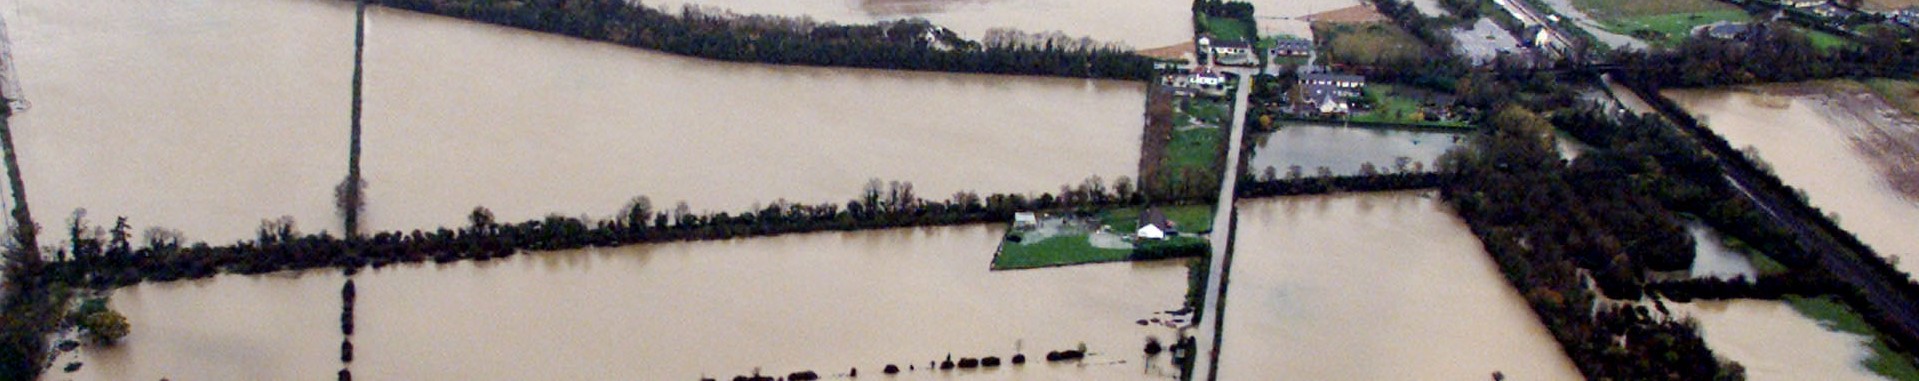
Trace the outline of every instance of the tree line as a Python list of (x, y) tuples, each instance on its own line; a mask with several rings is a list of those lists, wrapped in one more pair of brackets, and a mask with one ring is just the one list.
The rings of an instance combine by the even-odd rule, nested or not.
[(1066, 45), (1057, 38), (1015, 38), (1019, 33), (1001, 31), (990, 45), (967, 40), (950, 31), (919, 18), (862, 25), (843, 25), (815, 22), (810, 19), (757, 15), (745, 16), (688, 5), (676, 13), (644, 6), (635, 0), (370, 0), (379, 5), (697, 57), (728, 61), (817, 66), (839, 66), (867, 68), (1143, 80), (1153, 77), (1153, 59), (1135, 54), (1122, 45), (1094, 43), (1078, 40)]
[(1875, 77), (1913, 78), (1919, 71), (1919, 44), (1906, 43), (1904, 36), (1884, 30), (1866, 33), (1851, 40), (1856, 43), (1824, 49), (1816, 48), (1806, 34), (1782, 22), (1770, 21), (1757, 24), (1750, 36), (1743, 39), (1720, 39), (1693, 35), (1672, 48), (1657, 48), (1649, 51), (1615, 50), (1609, 58), (1610, 62), (1620, 65), (1627, 75), (1653, 87), (1704, 87), (1768, 82), (1790, 82), (1840, 77)]

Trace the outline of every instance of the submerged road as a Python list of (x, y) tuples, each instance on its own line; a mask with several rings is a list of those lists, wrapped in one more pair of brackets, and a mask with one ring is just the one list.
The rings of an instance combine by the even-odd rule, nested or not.
[(1239, 76), (1239, 83), (1236, 89), (1232, 120), (1217, 206), (1211, 239), (1212, 251), (1204, 300), (1201, 307), (1202, 319), (1211, 319), (1203, 323), (1196, 321), (1200, 328), (1196, 339), (1198, 357), (1194, 368), (1195, 376), (1192, 380), (1214, 380), (1217, 376), (1214, 372), (1218, 356), (1223, 307), (1221, 303), (1225, 289), (1226, 270), (1231, 260), (1230, 245), (1234, 235), (1235, 186), (1238, 178), (1238, 167), (1243, 138), (1246, 109), (1250, 93), (1252, 77), (1258, 71), (1251, 69), (1226, 69), (1225, 71)]

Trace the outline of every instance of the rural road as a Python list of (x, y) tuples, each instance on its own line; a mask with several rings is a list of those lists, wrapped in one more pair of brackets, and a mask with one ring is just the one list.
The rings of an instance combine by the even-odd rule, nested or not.
[(1237, 181), (1238, 165), (1243, 138), (1246, 109), (1250, 93), (1252, 77), (1258, 70), (1239, 68), (1230, 68), (1224, 70), (1239, 77), (1239, 83), (1236, 90), (1230, 137), (1227, 143), (1226, 165), (1221, 180), (1220, 192), (1211, 241), (1213, 253), (1211, 258), (1204, 301), (1200, 309), (1204, 312), (1202, 318), (1211, 320), (1204, 323), (1196, 322), (1200, 328), (1196, 346), (1198, 357), (1194, 369), (1200, 377), (1193, 377), (1192, 380), (1212, 380), (1218, 376), (1211, 371), (1217, 360), (1223, 307), (1220, 303), (1224, 290), (1225, 269), (1231, 258), (1227, 250), (1235, 228), (1233, 222), (1235, 186)]

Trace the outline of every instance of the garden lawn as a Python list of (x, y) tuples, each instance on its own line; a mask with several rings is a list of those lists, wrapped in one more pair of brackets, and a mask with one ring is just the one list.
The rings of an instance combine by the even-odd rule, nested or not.
[(991, 266), (992, 270), (1003, 270), (1022, 269), (1128, 260), (1133, 250), (1127, 249), (1112, 249), (1092, 247), (1086, 234), (1070, 234), (1050, 237), (1042, 241), (1016, 243), (1006, 239), (1001, 242), (1000, 252), (995, 257)]

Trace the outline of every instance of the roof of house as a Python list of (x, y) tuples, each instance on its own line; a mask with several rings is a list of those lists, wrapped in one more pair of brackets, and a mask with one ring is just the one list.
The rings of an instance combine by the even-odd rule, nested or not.
[(1212, 44), (1213, 48), (1226, 48), (1247, 49), (1251, 49), (1252, 45), (1246, 42), (1240, 41), (1219, 41)]
[(1303, 50), (1308, 50), (1312, 49), (1313, 45), (1311, 41), (1295, 39), (1279, 39), (1274, 47), (1278, 49)]
[(1161, 228), (1163, 230), (1171, 230), (1169, 222), (1163, 213), (1156, 208), (1148, 208), (1140, 214), (1140, 218), (1139, 225), (1143, 227), (1146, 226), (1153, 226)]
[(1345, 82), (1356, 82), (1365, 83), (1365, 77), (1360, 75), (1327, 73), (1308, 73), (1299, 75), (1299, 81), (1309, 83), (1322, 81)]

